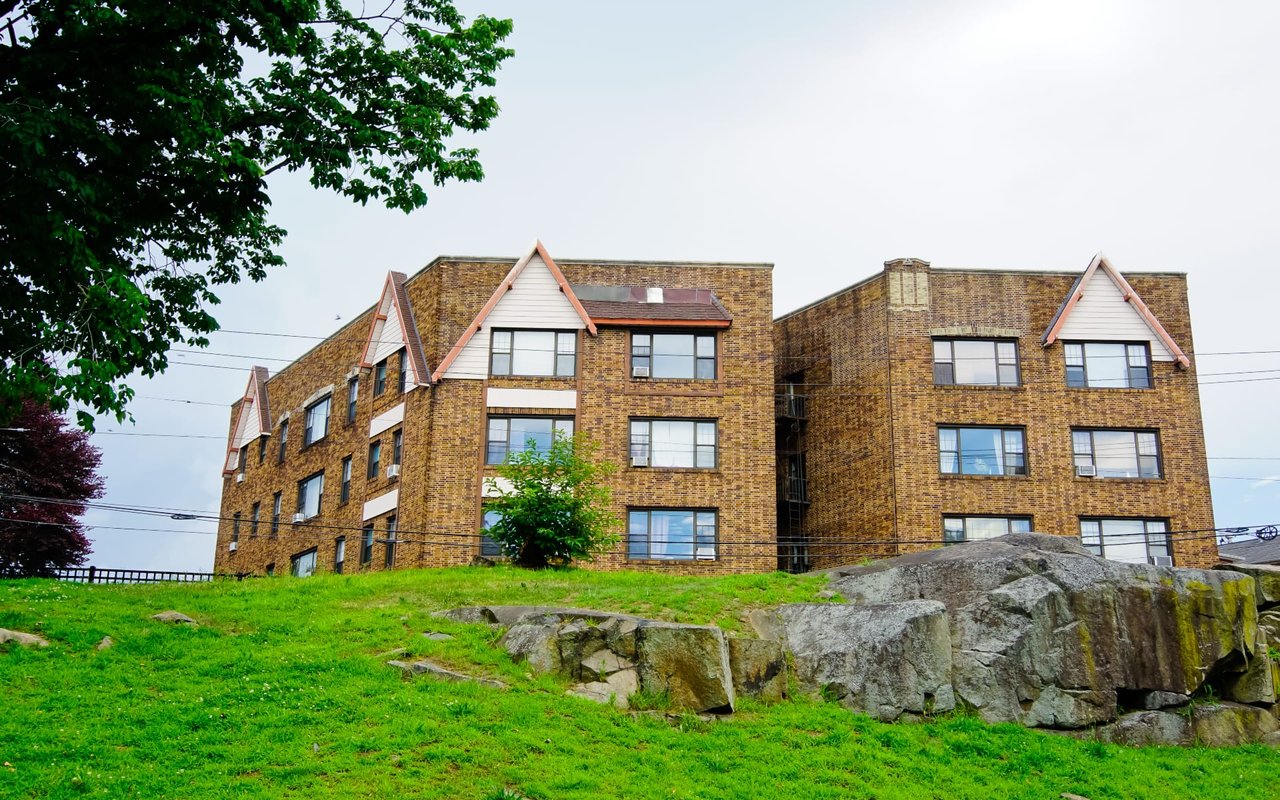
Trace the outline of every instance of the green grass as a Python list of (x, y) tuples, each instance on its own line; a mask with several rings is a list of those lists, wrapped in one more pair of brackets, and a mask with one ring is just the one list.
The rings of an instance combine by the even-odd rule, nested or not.
[[(748, 608), (812, 599), (821, 581), (778, 575), (699, 579), (633, 573), (549, 572), (461, 568), (180, 586), (94, 587), (39, 581), (0, 582), (0, 627), (41, 633), (54, 643), (49, 649), (0, 651), (0, 797), (522, 798), (1055, 798), (1068, 791), (1090, 798), (1263, 798), (1280, 779), (1276, 752), (1258, 746), (1227, 750), (1123, 748), (986, 723), (957, 714), (918, 724), (883, 725), (817, 699), (802, 698), (770, 707), (743, 701), (740, 712), (721, 722), (626, 713), (564, 695), (565, 684), (548, 676), (532, 676), (493, 645), (498, 634), (487, 628), (431, 618), (432, 610), (477, 603), (566, 604), (742, 629)], [(377, 656), (397, 648), (509, 684), (507, 691), (404, 677)], [(152, 622), (148, 616), (172, 607), (200, 620), (196, 629)], [(423, 630), (446, 631), (457, 638), (439, 643), (422, 638)], [(108, 634), (116, 647), (99, 653), (94, 645)]]

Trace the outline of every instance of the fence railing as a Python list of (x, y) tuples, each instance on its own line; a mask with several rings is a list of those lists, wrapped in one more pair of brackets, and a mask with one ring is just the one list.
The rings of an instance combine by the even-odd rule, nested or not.
[(110, 569), (92, 567), (84, 568), (67, 568), (56, 571), (54, 577), (59, 580), (79, 583), (120, 584), (165, 583), (171, 582), (188, 583), (208, 582), (215, 580), (231, 579), (240, 580), (247, 576), (243, 574), (234, 574), (203, 572), (191, 572), (156, 570)]

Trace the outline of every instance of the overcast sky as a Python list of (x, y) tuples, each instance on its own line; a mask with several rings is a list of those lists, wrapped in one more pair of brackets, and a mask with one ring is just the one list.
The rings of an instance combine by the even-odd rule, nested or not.
[[(411, 215), (358, 206), (310, 188), (302, 175), (279, 175), (271, 184), (274, 220), (290, 232), (284, 251), (288, 264), (261, 283), (226, 288), (216, 314), (225, 329), (326, 336), (375, 302), (388, 269), (414, 273), (438, 254), (519, 256), (536, 236), (559, 258), (741, 260), (774, 262), (774, 314), (783, 313), (875, 273), (887, 259), (912, 255), (941, 267), (1082, 270), (1100, 249), (1120, 271), (1173, 270), (1188, 274), (1217, 525), (1280, 523), (1280, 436), (1272, 417), (1280, 374), (1280, 332), (1276, 325), (1280, 103), (1279, 3), (1076, 2), (538, 2), (475, 0), (464, 11), (515, 18), (514, 56), (501, 70), (496, 93), (503, 109), (490, 131), (466, 141), (479, 147), (487, 175), (483, 183), (435, 190), (427, 207)], [(136, 383), (135, 426), (101, 421), (100, 430), (184, 437), (97, 434), (110, 503), (217, 512), (229, 411), (255, 362), (276, 369), (315, 343), (307, 339), (219, 333), (208, 351), (255, 358), (174, 353), (166, 376)], [(214, 524), (92, 511), (93, 564), (103, 567), (206, 570), (212, 566)], [(112, 530), (106, 526), (194, 531), (187, 533)]]

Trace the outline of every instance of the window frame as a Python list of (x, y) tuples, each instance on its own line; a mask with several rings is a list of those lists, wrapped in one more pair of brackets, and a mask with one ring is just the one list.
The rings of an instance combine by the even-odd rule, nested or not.
[[(490, 377), (545, 378), (572, 378), (578, 376), (578, 331), (569, 329), (513, 328), (495, 328), (490, 331), (489, 355), (488, 364)], [(522, 333), (551, 333), (553, 338), (553, 347), (551, 351), (551, 373), (524, 373), (515, 371), (515, 353), (523, 348), (516, 348), (516, 337)], [(506, 371), (499, 371), (498, 366), (498, 359), (504, 355), (506, 359)], [(504, 335), (508, 337), (505, 345), (500, 350), (499, 339)], [(563, 359), (568, 358), (569, 371), (562, 369)], [(562, 349), (562, 345), (567, 340), (572, 346), (572, 350)]]
[(249, 446), (247, 443), (239, 449), (237, 456), (238, 463), (237, 468), (238, 474), (241, 476), (246, 476)]
[[(1026, 451), (1026, 426), (980, 425), (965, 425), (939, 424), (937, 428), (937, 437), (938, 469), (940, 475), (971, 477), (1029, 477), (1029, 461)], [(1001, 435), (1001, 445), (1000, 460), (1003, 472), (965, 472), (963, 468), (965, 463), (964, 451), (961, 445), (962, 430), (1000, 431)], [(955, 431), (956, 450), (943, 450), (943, 431)], [(943, 458), (946, 453), (954, 453), (956, 470), (952, 472), (943, 469)], [(1010, 450), (1007, 436), (1011, 433), (1018, 433), (1021, 443), (1021, 449), (1017, 451)], [(1021, 471), (1015, 466), (1011, 473), (1008, 458), (1011, 454), (1021, 456)]]
[[(324, 485), (324, 470), (320, 470), (298, 481), (298, 501), (295, 512), (303, 514), (304, 522), (321, 515), (323, 510), (322, 504)], [(318, 479), (319, 483), (316, 495), (315, 508), (315, 514), (307, 514), (305, 504), (308, 495), (304, 489), (313, 481)]]
[(367, 480), (375, 480), (380, 477), (381, 459), (381, 439), (375, 439), (369, 443), (367, 459), (366, 476)]
[(251, 507), (250, 520), (250, 529), (249, 534), (250, 538), (256, 538), (259, 532), (261, 505), (260, 501), (253, 503)]
[(374, 379), (372, 397), (378, 397), (386, 392), (388, 363), (386, 357), (375, 364), (373, 371)]
[[(576, 420), (575, 416), (548, 415), (495, 414), (486, 417), (484, 462), (485, 466), (498, 466), (505, 462), (507, 457), (514, 452), (524, 452), (524, 446), (519, 450), (513, 450), (511, 446), (511, 420), (548, 420), (552, 421), (551, 434), (553, 438), (564, 423), (568, 423), (567, 435), (572, 437), (576, 429)], [(495, 442), (500, 441), (491, 438), (493, 431), (493, 423), (506, 420), (506, 438), (504, 442), (501, 460), (496, 461), (492, 460)]]
[(284, 418), (280, 424), (280, 437), (277, 460), (277, 464), (284, 464), (287, 453), (287, 446), (289, 423), (289, 418)]
[(265, 463), (265, 457), (267, 449), (268, 438), (265, 434), (258, 437), (258, 465), (261, 466)]
[[(311, 548), (290, 556), (291, 563), (290, 568), (290, 576), (298, 578), (306, 578), (315, 574), (318, 568), (318, 547), (311, 547)], [(312, 570), (305, 575), (299, 575), (299, 566), (309, 555)]]
[[(971, 520), (1004, 520), (1006, 529), (1005, 535), (1016, 533), (1030, 532), (1034, 530), (1034, 519), (1032, 515), (1014, 514), (973, 514), (943, 513), (942, 518), (942, 542), (947, 545), (966, 542), (985, 541), (993, 537), (986, 537), (975, 539), (969, 537), (968, 527)], [(960, 528), (961, 538), (957, 539), (949, 538), (947, 523), (952, 520), (958, 520), (962, 523)], [(1027, 530), (1013, 530), (1014, 522), (1025, 522)]]
[(347, 397), (346, 424), (351, 425), (355, 423), (358, 409), (359, 381), (359, 377), (353, 377), (347, 380)]
[(370, 522), (363, 525), (361, 530), (360, 553), (360, 567), (366, 567), (372, 563), (372, 558), (374, 534), (375, 524)]
[(282, 506), (283, 491), (278, 491), (273, 494), (272, 508), (273, 509), (271, 526), (269, 532), (269, 538), (273, 539), (277, 538), (283, 511)]
[[(320, 442), (328, 435), (329, 425), (329, 419), (332, 409), (332, 393), (328, 393), (307, 406), (304, 411), (304, 427), (302, 448), (307, 448)], [(323, 430), (319, 435), (315, 435), (316, 422), (313, 418), (314, 412), (324, 406), (324, 414), (321, 423)]]
[[(661, 380), (713, 382), (719, 380), (720, 354), (719, 336), (716, 331), (696, 330), (691, 331), (678, 329), (665, 330), (661, 329), (653, 330), (630, 330), (628, 346), (628, 375), (631, 380)], [(655, 374), (654, 338), (659, 336), (671, 336), (690, 337), (692, 341), (693, 374), (689, 377), (677, 376), (660, 376)], [(711, 340), (711, 356), (699, 355), (699, 343), (705, 340)], [(637, 377), (635, 369), (640, 366), (648, 368), (648, 376)], [(700, 368), (709, 363), (709, 376), (700, 376)], [(639, 339), (644, 339), (648, 342), (641, 345)]]
[[(1154, 370), (1149, 341), (1073, 340), (1063, 342), (1064, 383), (1068, 388), (1087, 389), (1134, 389), (1145, 390), (1154, 388)], [(1120, 346), (1124, 348), (1125, 368), (1125, 385), (1121, 386), (1089, 383), (1089, 360), (1088, 349), (1089, 345), (1098, 346)], [(1133, 360), (1135, 348), (1139, 348), (1144, 358), (1144, 364), (1135, 367)], [(1136, 368), (1145, 378), (1146, 385), (1135, 385), (1133, 380)], [(1080, 357), (1080, 364), (1072, 364), (1074, 349), (1079, 347)], [(1079, 379), (1073, 379), (1073, 370), (1078, 370)], [(1096, 358), (1113, 358), (1116, 356), (1096, 356)]]
[(390, 569), (394, 567), (398, 540), (398, 515), (394, 513), (386, 516), (386, 533), (387, 537), (384, 546), (384, 567)]
[(407, 350), (402, 348), (398, 353), (398, 363), (397, 384), (398, 394), (404, 395), (407, 389)]
[(491, 526), (487, 519), (490, 514), (497, 515), (500, 519), (501, 515), (497, 509), (491, 508), (481, 508), (480, 529), (479, 555), (488, 558), (500, 558), (505, 556), (500, 543), (488, 535), (487, 532)]
[(353, 455), (347, 455), (342, 459), (340, 472), (341, 478), (339, 503), (342, 504), (349, 502), (351, 494)]
[(392, 459), (391, 464), (398, 466), (402, 463), (403, 451), (403, 428), (395, 430), (392, 434)]
[[(1078, 466), (1092, 466), (1095, 472), (1094, 476), (1084, 480), (1163, 480), (1165, 476), (1163, 466), (1163, 451), (1159, 429), (1132, 428), (1072, 427), (1071, 432), (1071, 439), (1073, 474)], [(1130, 434), (1133, 441), (1134, 467), (1135, 475), (1103, 475), (1098, 465), (1098, 453), (1095, 435), (1100, 432), (1114, 434)], [(1086, 455), (1077, 448), (1077, 435), (1087, 435), (1089, 439), (1089, 465), (1082, 464), (1081, 459)], [(1155, 454), (1143, 454), (1143, 444), (1139, 441), (1139, 436), (1150, 436)], [(1154, 464), (1154, 474), (1143, 474), (1144, 458)]]
[[(691, 418), (631, 417), (628, 424), (628, 464), (634, 468), (655, 469), (698, 470), (717, 470), (720, 466), (720, 440), (718, 419)], [(693, 462), (690, 466), (655, 465), (653, 427), (654, 422), (667, 423), (683, 423), (691, 425), (692, 439), (689, 444)], [(710, 445), (699, 444), (699, 433), (709, 425), (712, 433), (712, 441)], [(643, 448), (646, 465), (639, 467), (634, 467), (634, 461), (639, 453), (638, 447)], [(647, 425), (647, 430), (641, 441), (636, 438), (636, 425)], [(701, 455), (709, 449), (712, 462), (708, 465), (699, 463)]]
[[(1160, 517), (1107, 517), (1087, 515), (1078, 517), (1078, 529), (1081, 546), (1100, 557), (1109, 558), (1106, 554), (1106, 534), (1102, 524), (1109, 522), (1143, 522), (1143, 545), (1146, 552), (1146, 563), (1154, 566), (1154, 557), (1168, 557), (1171, 566), (1177, 566), (1169, 519)], [(1086, 541), (1085, 530), (1086, 524), (1097, 524), (1098, 535), (1096, 544)], [(1164, 553), (1152, 553), (1152, 537), (1162, 535), (1164, 540), (1159, 543)], [(1138, 534), (1120, 534), (1113, 535), (1113, 538), (1126, 537), (1130, 538)], [(1152, 524), (1163, 526), (1163, 530), (1153, 531), (1149, 529)], [(1141, 563), (1139, 562), (1127, 561), (1121, 563)]]
[(333, 566), (335, 574), (343, 574), (345, 561), (345, 555), (346, 535), (335, 538), (334, 562)]
[[(1021, 363), (1017, 339), (1001, 337), (934, 337), (932, 341), (933, 379), (935, 386), (954, 386), (996, 388), (1017, 388), (1021, 386)], [(990, 343), (992, 347), (992, 359), (991, 364), (997, 380), (993, 383), (959, 382), (956, 378), (956, 346), (957, 342), (980, 343)], [(1001, 353), (1001, 344), (1011, 346), (1013, 351), (1012, 360), (1003, 359)], [(939, 361), (939, 345), (945, 345), (947, 352), (947, 360)], [(1005, 380), (1002, 368), (1006, 368), (1012, 371), (1012, 382)]]
[[(626, 533), (624, 538), (627, 561), (696, 562), (714, 562), (719, 560), (719, 512), (718, 508), (694, 507), (684, 508), (641, 506), (628, 506), (626, 510)], [(654, 513), (676, 513), (693, 515), (693, 538), (690, 555), (662, 555), (653, 553), (653, 517)], [(644, 550), (642, 555), (637, 554), (632, 532), (632, 518), (638, 514), (644, 514), (646, 518), (646, 529), (644, 537)], [(703, 539), (700, 529), (704, 526), (699, 517), (707, 514), (711, 515), (712, 536), (709, 555), (699, 555), (703, 547)]]
[(240, 536), (241, 518), (242, 517), (241, 512), (237, 511), (232, 514), (232, 521), (231, 542), (238, 544)]

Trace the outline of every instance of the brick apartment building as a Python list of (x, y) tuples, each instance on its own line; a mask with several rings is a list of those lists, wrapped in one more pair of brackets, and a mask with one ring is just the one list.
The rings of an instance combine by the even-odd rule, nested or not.
[(1025, 529), (1071, 536), (1111, 559), (1200, 567), (1217, 563), (1214, 537), (1179, 533), (1213, 528), (1213, 518), (1193, 353), (1185, 275), (1168, 273), (1121, 275), (1100, 253), (1083, 273), (935, 269), (913, 258), (887, 262), (883, 272), (774, 321), (781, 564), (785, 569), (818, 568)]
[(253, 367), (244, 396), (232, 406), (215, 571), (247, 573), (345, 571), (466, 564), (495, 548), (483, 535), (495, 464), (531, 440), (544, 446), (556, 431), (588, 433), (600, 446), (599, 454), (621, 465), (614, 479), (614, 503), (626, 538), (595, 567), (656, 569), (697, 574), (768, 571), (777, 565), (772, 373), (771, 264), (556, 261), (537, 243), (518, 259), (439, 257), (412, 277), (390, 273), (374, 306), (275, 375)]

